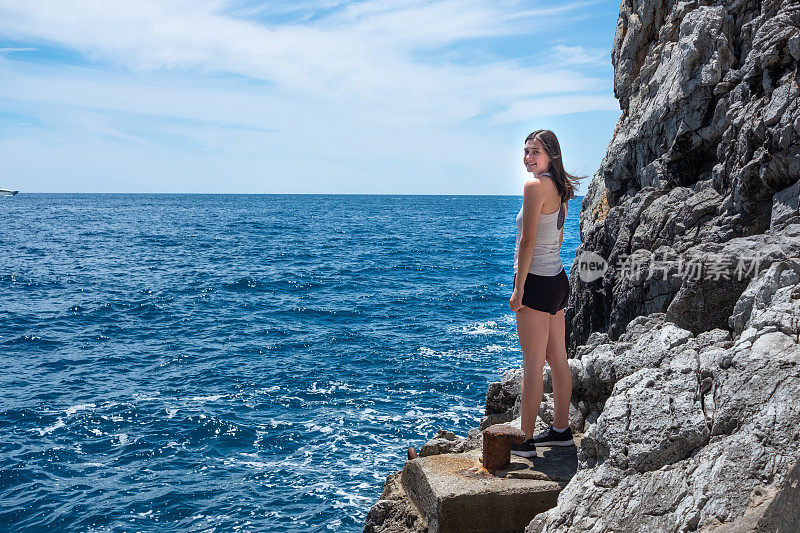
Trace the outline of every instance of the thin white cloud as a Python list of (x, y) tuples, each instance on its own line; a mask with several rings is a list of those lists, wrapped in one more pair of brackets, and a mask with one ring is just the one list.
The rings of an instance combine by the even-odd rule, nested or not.
[(603, 65), (610, 64), (610, 52), (602, 49), (589, 47), (577, 46), (558, 45), (553, 48), (553, 62), (562, 65)]
[(592, 1), (525, 10), (523, 2), (506, 0), (490, 3), (468, 0), (423, 1), (373, 0), (348, 5), (305, 24), (270, 24), (225, 15), (235, 4), (209, 0), (141, 1), (110, 4), (99, 0), (44, 0), (35, 4), (4, 0), (0, 2), (0, 32), (13, 37), (48, 40), (80, 51), (93, 58), (139, 69), (172, 69), (241, 75), (274, 83), (279, 88), (327, 98), (380, 104), (392, 109), (437, 114), (443, 120), (461, 120), (515, 100), (542, 94), (599, 91), (604, 81), (571, 69), (523, 68), (517, 60), (496, 59), (469, 66), (447, 63), (429, 64), (418, 59), (427, 51), (461, 41), (526, 33), (536, 26), (552, 29)]
[(208, 124), (250, 127), (258, 129), (269, 129), (276, 119), (288, 122), (292, 115), (287, 112), (287, 103), (295, 101), (299, 110), (300, 104), (296, 99), (272, 96), (254, 88), (248, 89), (235, 85), (188, 80), (169, 74), (138, 77), (133, 73), (109, 73), (87, 68), (65, 66), (56, 69), (39, 65), (13, 65), (0, 62), (0, 99), (25, 103), (32, 106), (45, 105), (61, 108), (83, 109), (93, 112), (121, 113), (199, 122)]
[[(523, 0), (452, 0), (280, 1), (260, 3), (243, 0), (142, 0), (112, 3), (100, 0), (40, 0), (35, 3), (0, 0), (0, 33), (10, 42), (43, 47), (35, 63), (14, 58), (11, 47), (0, 59), (0, 109), (31, 118), (30, 125), (0, 139), (0, 154), (17, 176), (38, 179), (37, 190), (60, 190), (57, 181), (69, 176), (85, 190), (221, 190), (247, 192), (519, 192), (516, 183), (519, 160), (517, 146), (537, 117), (592, 111), (618, 110), (609, 74), (597, 74), (598, 50), (566, 44), (570, 32), (559, 32), (559, 26), (586, 16), (585, 9), (597, 0), (539, 6)], [(77, 51), (92, 67), (75, 67), (46, 51), (59, 48)], [(573, 151), (590, 167), (603, 156), (583, 149)], [(580, 132), (564, 132), (562, 147)]]
[(33, 52), (38, 50), (37, 48), (29, 47), (4, 47), (0, 49), (0, 53), (7, 53), (28, 52)]
[[(109, 73), (81, 67), (61, 67), (56, 70), (40, 65), (10, 66), (0, 63), (0, 110), (4, 104), (35, 117), (50, 131), (81, 138), (110, 137), (135, 143), (148, 142), (152, 144), (183, 139), (211, 149), (269, 151), (280, 145), (282, 150), (301, 151), (317, 143), (327, 159), (346, 156), (356, 158), (359, 152), (393, 153), (399, 144), (422, 159), (427, 151), (440, 149), (426, 146), (430, 135), (444, 136), (446, 125), (423, 114), (394, 113), (359, 102), (346, 102), (335, 105), (321, 99), (308, 99), (300, 96), (266, 93), (258, 87), (243, 87), (237, 84), (193, 79), (188, 80), (174, 74), (150, 75), (143, 80), (132, 73)], [(437, 140), (438, 147), (466, 142), (461, 132), (460, 137), (452, 136), (445, 142)], [(486, 143), (476, 138), (473, 142), (476, 147)], [(420, 137), (412, 143), (410, 137)]]
[(235, 2), (229, 5), (222, 13), (241, 19), (253, 19), (267, 23), (274, 22), (278, 20), (294, 24), (307, 22), (333, 10), (347, 4), (349, 0), (294, 0), (284, 1), (275, 0), (268, 2), (245, 2), (241, 3)]
[(594, 111), (619, 111), (619, 102), (611, 95), (562, 95), (558, 96), (544, 96), (539, 98), (517, 102), (504, 111), (492, 118), (497, 123), (520, 121), (525, 121), (537, 118), (575, 113)]

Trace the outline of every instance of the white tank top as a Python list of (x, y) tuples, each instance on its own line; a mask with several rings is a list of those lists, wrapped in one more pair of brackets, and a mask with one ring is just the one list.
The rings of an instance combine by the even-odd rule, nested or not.
[[(564, 222), (564, 205), (562, 201), (558, 211), (548, 214), (542, 213), (539, 218), (533, 254), (529, 272), (536, 275), (547, 276), (554, 276), (559, 274), (563, 267), (560, 257), (560, 237)], [(518, 272), (519, 245), (523, 227), (523, 209), (522, 206), (516, 218), (517, 230), (514, 260), (514, 271)], [(548, 172), (542, 176), (551, 176)]]

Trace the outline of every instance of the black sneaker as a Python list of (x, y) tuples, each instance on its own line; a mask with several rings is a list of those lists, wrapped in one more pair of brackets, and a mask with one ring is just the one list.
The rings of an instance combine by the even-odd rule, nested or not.
[(536, 445), (533, 440), (533, 438), (530, 438), (519, 444), (512, 443), (510, 448), (511, 450), (511, 454), (523, 457), (537, 457)]
[(533, 436), (531, 440), (535, 443), (536, 446), (573, 446), (575, 445), (572, 432), (570, 427), (567, 427), (565, 431), (561, 432), (556, 431), (550, 426), (545, 430)]

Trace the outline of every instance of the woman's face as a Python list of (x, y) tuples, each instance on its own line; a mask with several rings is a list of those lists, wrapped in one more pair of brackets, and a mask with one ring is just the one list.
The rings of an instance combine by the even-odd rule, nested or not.
[(541, 142), (537, 139), (527, 140), (524, 149), (524, 164), (528, 172), (533, 173), (538, 176), (543, 173), (549, 168), (550, 160)]

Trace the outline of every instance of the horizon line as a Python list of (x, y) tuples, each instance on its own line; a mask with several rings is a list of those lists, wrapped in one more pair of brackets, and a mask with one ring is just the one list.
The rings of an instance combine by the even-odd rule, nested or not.
[[(20, 191), (14, 196), (27, 195), (47, 194), (56, 195), (227, 195), (231, 196), (254, 195), (268, 196), (287, 195), (308, 195), (341, 196), (522, 196), (522, 194), (504, 194), (500, 193), (492, 194), (487, 193), (483, 194), (477, 193), (312, 193), (307, 192), (301, 193), (244, 193), (222, 192), (76, 192), (24, 192)], [(579, 198), (586, 195), (577, 195), (573, 198)]]

